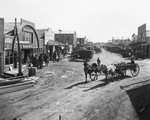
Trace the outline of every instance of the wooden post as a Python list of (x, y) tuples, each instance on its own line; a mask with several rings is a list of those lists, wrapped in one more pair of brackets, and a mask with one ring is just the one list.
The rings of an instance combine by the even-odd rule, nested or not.
[(12, 54), (14, 54), (14, 48), (15, 40), (17, 37), (18, 48), (19, 62), (18, 75), (21, 75), (22, 66), (21, 57), (21, 52), (19, 39), (18, 35), (17, 26), (17, 19), (15, 17), (15, 23), (14, 32), (14, 36), (12, 46)]
[(61, 115), (59, 115), (59, 120), (61, 120)]

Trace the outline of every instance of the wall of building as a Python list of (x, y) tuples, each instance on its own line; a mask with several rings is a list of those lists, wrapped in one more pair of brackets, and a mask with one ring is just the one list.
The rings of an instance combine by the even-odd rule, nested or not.
[(146, 42), (146, 24), (144, 24), (140, 26), (138, 28), (138, 42)]
[[(24, 63), (26, 58), (27, 54), (33, 55), (38, 54), (43, 51), (43, 40), (40, 41), (37, 35), (34, 23), (29, 22), (27, 21), (21, 20), (21, 22), (19, 23), (21, 23), (18, 27), (18, 33), (21, 50), (21, 53), (22, 63)], [(7, 71), (9, 66), (13, 66), (14, 65), (14, 61), (17, 61), (13, 59), (16, 57), (13, 56), (11, 60), (11, 55), (10, 57), (12, 50), (12, 41), (14, 37), (14, 36), (5, 35), (6, 42), (5, 43), (5, 59), (4, 57), (5, 63), (5, 69), (3, 70)], [(18, 50), (17, 44), (15, 42), (14, 49), (14, 50)], [(18, 55), (17, 51), (16, 54)], [(39, 49), (38, 47), (39, 44)], [(9, 63), (8, 61), (9, 59)]]
[(57, 34), (55, 32), (55, 41), (57, 41), (65, 44), (68, 43), (68, 45), (72, 45), (75, 46), (77, 41), (77, 37), (75, 33), (73, 34), (74, 33), (70, 34), (69, 33), (67, 34), (63, 34), (65, 33), (61, 34), (63, 33)]
[(53, 40), (54, 42), (54, 31), (53, 33), (52, 29), (48, 28), (49, 29), (45, 30), (45, 46), (49, 40)]
[(0, 75), (2, 75), (4, 68), (4, 19), (2, 18), (0, 18)]
[(77, 43), (78, 41), (80, 45), (81, 45), (85, 44), (85, 38), (77, 38)]

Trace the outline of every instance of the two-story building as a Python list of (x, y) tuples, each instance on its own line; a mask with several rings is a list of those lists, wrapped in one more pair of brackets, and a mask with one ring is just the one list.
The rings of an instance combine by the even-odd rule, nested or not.
[(73, 50), (76, 46), (77, 40), (77, 36), (76, 31), (64, 31), (58, 30), (60, 31), (55, 31), (55, 41), (57, 41), (66, 45), (68, 45), (68, 52), (72, 52)]
[(145, 58), (150, 57), (150, 25), (149, 27), (146, 23), (138, 27), (138, 30), (137, 41), (135, 42), (136, 46), (139, 46), (135, 48), (138, 48), (135, 50), (140, 52), (141, 51), (144, 56), (143, 57)]
[[(25, 65), (27, 56), (31, 56), (30, 57), (43, 52), (43, 40), (40, 40), (37, 33), (35, 26), (35, 24), (26, 20), (22, 19), (17, 23), (18, 35), (21, 51), (21, 60), (24, 65)], [(15, 40), (14, 49), (14, 54), (12, 54), (12, 45), (14, 37), (14, 32), (15, 22), (9, 22), (4, 24), (4, 28), (5, 34), (4, 32), (5, 38), (5, 44), (4, 49), (5, 47), (4, 58), (4, 62), (5, 68), (4, 66), (4, 71), (7, 71), (9, 68), (9, 66), (16, 68), (18, 67), (18, 45), (17, 40)]]

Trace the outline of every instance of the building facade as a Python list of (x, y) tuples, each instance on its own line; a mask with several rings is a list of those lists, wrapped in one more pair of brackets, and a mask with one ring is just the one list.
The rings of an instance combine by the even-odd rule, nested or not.
[(82, 46), (85, 44), (86, 38), (87, 37), (77, 37), (77, 45)]
[(0, 77), (2, 75), (4, 68), (4, 19), (2, 18), (0, 18)]
[[(49, 41), (54, 41), (54, 33), (51, 28), (46, 28), (48, 29), (37, 29), (37, 32), (40, 40), (42, 40), (44, 44), (43, 45), (44, 51), (42, 52), (46, 52), (48, 48), (47, 49)], [(52, 48), (55, 49), (55, 48), (56, 47)]]
[(75, 31), (70, 32), (64, 31), (60, 31), (62, 32), (55, 32), (55, 41), (57, 41), (66, 45), (68, 45), (68, 52), (72, 52), (75, 47), (76, 47), (77, 39), (77, 35)]
[[(22, 19), (21, 19), (19, 23), (17, 23), (18, 35), (20, 45), (21, 53), (21, 60), (23, 65), (24, 63), (25, 65), (27, 56), (29, 56), (31, 59), (32, 61), (32, 57), (37, 54), (38, 55), (43, 52), (43, 40), (40, 40), (37, 33), (35, 26), (35, 24), (26, 20)], [(10, 65), (11, 66), (14, 68), (17, 68), (18, 66), (18, 44), (16, 39), (15, 38), (14, 46), (13, 45), (14, 36), (15, 30), (14, 32), (15, 22), (10, 22), (12, 23), (5, 23), (4, 27), (5, 31), (5, 48), (4, 57), (5, 61), (4, 62), (5, 66), (4, 71), (8, 71)], [(14, 47), (14, 54), (12, 54), (13, 52), (13, 47)]]

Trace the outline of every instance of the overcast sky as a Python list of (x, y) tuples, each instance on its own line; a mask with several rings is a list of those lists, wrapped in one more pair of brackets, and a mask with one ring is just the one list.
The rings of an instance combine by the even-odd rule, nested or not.
[(137, 27), (145, 23), (150, 24), (150, 0), (0, 0), (0, 17), (4, 18), (6, 22), (13, 22), (16, 17), (19, 22), (21, 17), (22, 18), (35, 23), (36, 29), (51, 28), (55, 31), (59, 29), (66, 31), (76, 31), (77, 36), (86, 36), (90, 41), (97, 42), (106, 42), (114, 37), (115, 38), (131, 38), (133, 33), (137, 34)]

